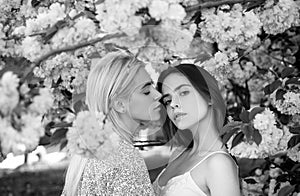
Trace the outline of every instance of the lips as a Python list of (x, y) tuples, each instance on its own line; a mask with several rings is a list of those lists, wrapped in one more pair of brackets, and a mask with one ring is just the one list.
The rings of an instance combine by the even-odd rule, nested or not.
[(160, 105), (162, 104), (159, 103), (154, 106), (154, 110), (159, 109), (160, 109)]
[(187, 114), (188, 113), (175, 113), (174, 116), (173, 120), (174, 118), (174, 121), (176, 121)]

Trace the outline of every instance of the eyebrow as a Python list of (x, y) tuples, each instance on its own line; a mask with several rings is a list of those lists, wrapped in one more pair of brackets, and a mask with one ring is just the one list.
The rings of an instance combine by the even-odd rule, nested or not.
[(145, 89), (144, 88), (153, 84), (153, 81), (148, 81), (150, 82), (145, 83), (142, 87), (141, 89)]
[[(173, 90), (176, 91), (177, 91), (184, 86), (190, 86), (188, 87), (192, 86), (188, 84), (182, 84), (178, 86)], [(170, 94), (165, 94), (160, 98), (163, 99), (169, 95)]]

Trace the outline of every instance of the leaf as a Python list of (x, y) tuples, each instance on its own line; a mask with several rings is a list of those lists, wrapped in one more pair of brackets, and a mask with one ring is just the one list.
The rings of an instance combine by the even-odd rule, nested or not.
[(244, 110), (240, 113), (239, 118), (245, 123), (249, 123), (250, 122), (249, 115), (250, 113), (248, 111), (243, 109)]
[(39, 145), (49, 145), (50, 143), (50, 137), (46, 135), (42, 137), (41, 137), (39, 141)]
[(222, 138), (223, 144), (226, 144), (228, 141), (232, 136), (233, 135), (239, 130), (240, 130), (240, 127), (236, 127), (232, 129), (224, 134)]
[(255, 129), (254, 130), (253, 135), (253, 139), (256, 144), (259, 145), (261, 143), (262, 139), (262, 137), (259, 131)]
[(276, 92), (276, 100), (283, 100), (284, 99), (283, 95), (287, 92), (286, 91), (282, 89), (278, 89)]
[(79, 101), (84, 101), (86, 96), (86, 93), (84, 92), (79, 94), (74, 94), (72, 97), (72, 103), (75, 103)]
[(250, 141), (252, 139), (253, 135), (254, 131), (253, 133), (254, 129), (249, 124), (245, 124), (247, 125), (243, 126), (242, 130), (246, 137), (247, 141)]
[(47, 123), (45, 127), (45, 131), (47, 132), (51, 130), (53, 127), (54, 129), (55, 122), (51, 121), (52, 122)]
[(76, 114), (80, 112), (81, 111), (88, 109), (87, 108), (86, 103), (85, 105), (84, 101), (80, 100), (76, 102), (73, 106), (74, 110)]
[(244, 133), (243, 132), (239, 132), (234, 138), (232, 142), (231, 149), (240, 143), (241, 143), (244, 137)]
[(55, 145), (61, 142), (62, 139), (66, 138), (66, 134), (68, 130), (67, 128), (59, 128), (61, 129), (57, 129), (53, 134), (50, 139), (50, 143), (52, 143), (49, 145)]
[(290, 127), (289, 132), (293, 134), (300, 134), (300, 127)]
[(295, 70), (295, 69), (291, 67), (287, 67), (285, 68), (284, 68), (281, 74), (281, 78), (285, 78), (291, 76)]
[(264, 93), (267, 95), (273, 93), (282, 83), (281, 81), (277, 79), (278, 80), (276, 80), (270, 84), (264, 87)]
[(248, 184), (255, 184), (258, 182), (254, 179), (252, 178), (248, 178), (246, 179), (242, 179)]
[(208, 53), (206, 52), (203, 52), (199, 54), (194, 62), (195, 63), (200, 62), (201, 63), (210, 59), (211, 58), (213, 57)]
[(289, 193), (292, 193), (295, 189), (295, 185), (291, 186), (292, 185), (287, 185), (285, 186), (279, 190), (278, 195), (279, 196), (287, 196), (291, 194)]
[(300, 144), (300, 134), (292, 136), (288, 142), (288, 149), (293, 147), (296, 146), (299, 142)]
[(300, 85), (300, 78), (294, 78), (296, 77), (288, 79), (285, 83), (285, 85), (293, 84), (296, 85)]
[(259, 113), (263, 112), (265, 109), (266, 108), (260, 107), (256, 107), (252, 109), (249, 115), (249, 119), (250, 121), (253, 120), (256, 114)]
[(68, 140), (64, 138), (64, 140), (63, 138), (60, 146), (60, 150), (61, 150), (67, 145), (68, 141)]
[(225, 125), (222, 129), (220, 135), (224, 135), (226, 133), (230, 131), (236, 127), (240, 127), (242, 124), (242, 122), (233, 121), (235, 122), (231, 122)]

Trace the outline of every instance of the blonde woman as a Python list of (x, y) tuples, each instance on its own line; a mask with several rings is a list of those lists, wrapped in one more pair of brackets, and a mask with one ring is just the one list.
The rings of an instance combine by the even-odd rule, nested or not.
[(120, 52), (114, 52), (108, 54), (98, 61), (92, 68), (88, 77), (86, 96), (86, 102), (91, 112), (103, 112), (113, 124), (115, 132), (121, 137), (117, 152), (102, 160), (89, 158), (85, 158), (79, 155), (73, 156), (70, 162), (66, 176), (63, 195), (67, 196), (84, 195), (103, 195), (107, 196), (116, 195), (140, 195), (154, 195), (147, 169), (143, 159), (133, 145), (132, 140), (134, 133), (139, 127), (142, 122), (153, 120), (158, 120), (160, 117), (160, 105), (159, 101), (161, 94), (154, 88), (149, 74), (145, 71), (144, 64), (133, 56)]
[(238, 172), (238, 167), (224, 146), (220, 137), (220, 132), (223, 126), (226, 110), (225, 103), (222, 97), (216, 80), (205, 70), (192, 64), (181, 64), (175, 67), (171, 67), (161, 73), (158, 80), (158, 89), (163, 95), (162, 102), (167, 112), (168, 117), (165, 122), (163, 130), (175, 149), (166, 168), (160, 173), (154, 183), (155, 192), (160, 196), (240, 196)]

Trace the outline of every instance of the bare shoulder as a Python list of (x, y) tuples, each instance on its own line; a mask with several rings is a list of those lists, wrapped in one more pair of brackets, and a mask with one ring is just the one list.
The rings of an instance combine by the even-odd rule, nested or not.
[(207, 173), (206, 178), (207, 185), (209, 189), (210, 189), (211, 195), (234, 196), (236, 196), (240, 195), (239, 179), (238, 174), (238, 169), (236, 164), (232, 157), (228, 154), (220, 153), (213, 155), (207, 159), (206, 164)]
[(215, 154), (210, 156), (206, 161), (206, 165), (208, 170), (224, 170), (225, 173), (226, 171), (227, 170), (232, 170), (236, 171), (237, 170), (237, 166), (235, 162), (231, 156), (230, 154), (218, 153)]

